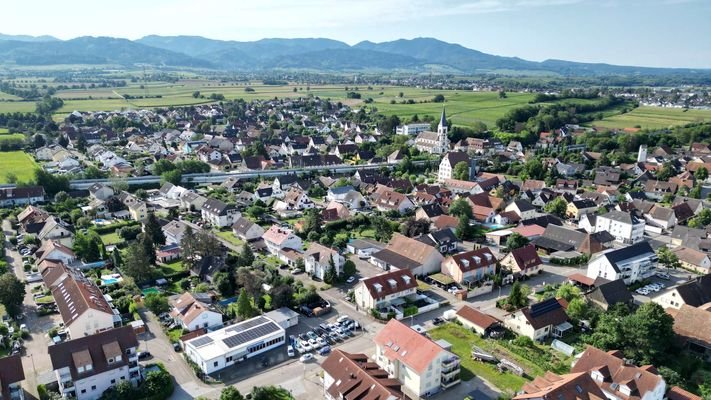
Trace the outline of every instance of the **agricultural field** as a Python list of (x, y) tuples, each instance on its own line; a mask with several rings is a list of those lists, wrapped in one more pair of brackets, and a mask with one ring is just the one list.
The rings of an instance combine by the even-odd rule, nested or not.
[(0, 113), (9, 113), (22, 112), (20, 113), (34, 112), (36, 109), (36, 105), (34, 101), (0, 101)]
[(34, 177), (34, 170), (39, 167), (32, 157), (32, 156), (22, 151), (13, 151), (9, 152), (4, 152), (0, 153), (0, 183), (8, 183), (7, 174), (12, 173), (17, 177), (18, 182), (30, 182)]
[(7, 130), (0, 129), (0, 142), (11, 140), (19, 140), (23, 141), (25, 140), (25, 136), (21, 133), (17, 133), (9, 134)]
[(14, 95), (0, 91), (0, 100), (20, 100), (20, 98)]
[(694, 122), (711, 121), (711, 110), (698, 110), (692, 109), (686, 110), (678, 108), (668, 108), (643, 106), (635, 109), (625, 114), (614, 115), (589, 123), (593, 126), (618, 129), (639, 127), (645, 129), (651, 129), (666, 128), (671, 126), (682, 125)]

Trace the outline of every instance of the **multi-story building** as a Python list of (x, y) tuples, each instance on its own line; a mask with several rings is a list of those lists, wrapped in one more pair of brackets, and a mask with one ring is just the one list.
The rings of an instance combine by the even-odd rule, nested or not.
[(274, 255), (278, 255), (281, 250), (288, 249), (302, 250), (303, 243), (300, 237), (295, 234), (291, 229), (281, 227), (277, 225), (274, 225), (264, 233), (263, 238), (269, 252)]
[(213, 328), (222, 326), (222, 314), (212, 309), (206, 304), (200, 301), (190, 292), (186, 292), (172, 302), (173, 309), (170, 314), (174, 321), (184, 329), (189, 331), (193, 331), (202, 328)]
[(428, 131), (431, 127), (429, 123), (414, 123), (410, 124), (402, 125), (396, 128), (396, 135), (416, 135), (421, 132)]
[(323, 280), (328, 269), (333, 265), (336, 275), (340, 276), (343, 271), (343, 266), (345, 262), (345, 258), (334, 249), (326, 247), (318, 243), (312, 243), (304, 255), (304, 265), (306, 273)]
[(626, 285), (649, 278), (655, 273), (657, 265), (658, 257), (648, 242), (641, 242), (627, 247), (600, 253), (588, 263), (587, 276), (594, 279), (600, 277), (611, 280), (623, 279)]
[(535, 400), (558, 399), (568, 399), (568, 398), (580, 400), (605, 400), (609, 398), (606, 396), (589, 375), (585, 373), (575, 373), (560, 375), (547, 371), (544, 376), (537, 377), (531, 382), (525, 383), (521, 390), (512, 400)]
[(41, 186), (28, 186), (26, 187), (22, 187), (4, 188), (0, 189), (0, 207), (11, 207), (22, 206), (40, 203), (45, 200), (45, 189)]
[(445, 180), (453, 178), (453, 172), (456, 165), (464, 162), (467, 166), (467, 179), (471, 179), (471, 174), (472, 172), (470, 164), (470, 158), (466, 152), (447, 152), (443, 157), (440, 163), (438, 173), (438, 182), (444, 182)]
[(208, 199), (203, 205), (201, 212), (202, 219), (217, 227), (225, 227), (232, 226), (237, 219), (241, 217), (240, 213), (234, 205), (231, 205), (215, 199)]
[(24, 391), (21, 385), (21, 381), (25, 380), (25, 376), (21, 357), (18, 353), (14, 355), (0, 358), (0, 399), (5, 400), (24, 400)]
[(385, 273), (361, 280), (356, 286), (354, 290), (355, 303), (359, 307), (366, 310), (386, 307), (396, 300), (415, 295), (417, 287), (417, 282), (413, 274), (408, 270), (395, 270), (390, 272)]
[(614, 236), (617, 242), (629, 244), (636, 243), (643, 239), (646, 222), (643, 218), (639, 218), (631, 212), (625, 212), (616, 210), (612, 210), (607, 213), (596, 217), (594, 232), (607, 231)]
[(475, 282), (482, 280), (488, 274), (494, 275), (497, 262), (496, 258), (488, 247), (482, 247), (482, 248), (453, 255), (446, 257), (442, 263), (442, 272), (450, 276), (458, 283)]
[(376, 345), (375, 362), (393, 378), (400, 382), (404, 393), (414, 398), (426, 397), (452, 387), (460, 382), (460, 359), (455, 355), (442, 346), (449, 348), (449, 344), (442, 341), (435, 342), (404, 324), (396, 319), (392, 319), (386, 325), (373, 339)]
[(96, 400), (108, 389), (123, 381), (127, 381), (135, 385), (140, 381), (141, 377), (137, 354), (138, 340), (132, 327), (125, 326), (52, 345), (48, 348), (49, 354), (59, 387), (60, 394), (65, 398), (75, 398), (79, 400)]
[(415, 146), (419, 151), (434, 154), (441, 154), (450, 150), (450, 143), (448, 137), (448, 129), (444, 107), (443, 108), (439, 124), (438, 125), (437, 132), (424, 131), (419, 133), (415, 141)]
[(388, 374), (372, 362), (370, 362), (365, 354), (351, 354), (336, 348), (321, 365), (324, 373), (323, 380), (324, 399), (329, 400), (336, 400), (356, 398), (360, 399), (387, 400), (407, 400), (401, 390), (401, 386), (398, 382), (388, 378)]

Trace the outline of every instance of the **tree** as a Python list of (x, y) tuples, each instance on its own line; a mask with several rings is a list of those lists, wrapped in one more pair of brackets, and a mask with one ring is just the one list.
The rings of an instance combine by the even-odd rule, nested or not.
[(671, 163), (672, 162), (665, 162), (662, 167), (656, 174), (657, 179), (661, 181), (668, 181), (669, 179), (670, 178), (676, 174), (676, 171)]
[(304, 213), (304, 217), (302, 231), (308, 233), (313, 232), (322, 233), (322, 228), (323, 222), (321, 214), (319, 210), (314, 208), (308, 210)]
[(123, 259), (122, 261), (121, 253), (118, 247), (117, 246), (111, 254), (111, 259), (112, 263), (115, 268), (121, 268), (123, 264)]
[(374, 234), (376, 240), (381, 241), (389, 241), (392, 236), (393, 230), (392, 226), (388, 220), (382, 217), (374, 217), (372, 220), (372, 225), (375, 231)]
[(343, 270), (344, 276), (349, 276), (347, 277), (354, 276), (357, 272), (356, 266), (355, 264), (352, 260), (348, 259), (349, 260), (346, 260), (343, 266)]
[(325, 283), (329, 284), (333, 284), (337, 279), (338, 277), (334, 261), (332, 256), (330, 257), (329, 258), (328, 265), (325, 271), (324, 270), (324, 275), (323, 279)]
[(26, 293), (24, 284), (18, 280), (16, 276), (12, 273), (7, 272), (0, 276), (0, 304), (4, 305), (8, 314), (13, 317), (20, 313), (24, 298)]
[(199, 98), (200, 96), (200, 91), (195, 91), (192, 93), (192, 97), (195, 98)]
[(704, 167), (702, 167), (698, 169), (694, 174), (695, 179), (701, 181), (705, 181), (708, 177), (709, 174), (707, 169)]
[(175, 185), (179, 185), (181, 183), (182, 179), (182, 173), (180, 170), (174, 169), (176, 170), (167, 171), (160, 175), (161, 177), (161, 182), (162, 184), (167, 183), (171, 183)]
[(525, 246), (529, 244), (529, 239), (516, 232), (509, 236), (506, 242), (506, 246), (508, 250), (512, 250), (520, 248)]
[(36, 168), (34, 175), (34, 180), (36, 185), (44, 187), (44, 189), (48, 196), (52, 196), (61, 191), (67, 192), (71, 190), (70, 188), (69, 179), (66, 175), (59, 175), (50, 173), (40, 168)]
[(255, 314), (255, 310), (252, 305), (251, 300), (246, 290), (242, 288), (239, 295), (237, 302), (237, 315), (243, 319), (247, 319), (253, 317)]
[(452, 171), (452, 178), (460, 180), (469, 180), (470, 175), (469, 172), (469, 164), (465, 161), (461, 161), (455, 165)]
[(565, 299), (567, 302), (571, 302), (573, 299), (581, 297), (581, 293), (579, 288), (569, 283), (566, 283), (561, 285), (558, 289), (556, 293), (556, 297)]
[(700, 199), (701, 197), (701, 188), (702, 190), (701, 184), (697, 184), (689, 191), (688, 196), (695, 199)]
[(569, 303), (565, 313), (574, 321), (579, 321), (586, 318), (588, 313), (588, 306), (583, 297), (574, 297)]
[(251, 267), (255, 261), (255, 257), (250, 245), (244, 244), (238, 258), (238, 266)]
[(285, 389), (280, 387), (272, 386), (266, 386), (264, 387), (254, 387), (252, 391), (252, 400), (294, 400), (293, 396)]
[(77, 233), (74, 240), (73, 249), (76, 255), (85, 262), (95, 262), (101, 260), (103, 251), (103, 243), (100, 236), (95, 231), (91, 231), (87, 233)]
[(149, 212), (146, 220), (144, 223), (144, 229), (145, 233), (151, 240), (156, 247), (161, 245), (165, 245), (166, 241), (165, 235), (157, 218), (153, 212)]
[(566, 214), (567, 208), (567, 202), (562, 196), (558, 196), (552, 200), (547, 203), (544, 207), (544, 211), (559, 217), (564, 218)]
[(528, 297), (527, 286), (523, 285), (517, 280), (513, 285), (510, 292), (509, 296), (507, 298), (507, 303), (513, 307), (517, 309), (526, 305), (528, 302), (527, 295)]
[(671, 348), (673, 343), (674, 337), (673, 327), (674, 321), (673, 317), (664, 310), (659, 304), (653, 302), (649, 302), (640, 306), (635, 313), (626, 317), (623, 326), (624, 337), (627, 341), (624, 352), (627, 357), (635, 360), (643, 364), (655, 364), (663, 359), (667, 355), (667, 350)]
[(456, 235), (459, 240), (466, 240), (471, 238), (472, 234), (472, 229), (468, 218), (464, 217), (460, 217), (459, 222), (456, 229)]
[(681, 263), (678, 258), (676, 254), (671, 251), (668, 247), (662, 246), (657, 250), (658, 262), (663, 265), (668, 269), (677, 269), (681, 268)]
[(221, 392), (219, 400), (244, 400), (244, 398), (239, 391), (235, 388), (231, 386), (226, 386), (228, 387), (223, 388)]
[(154, 314), (159, 315), (170, 310), (170, 306), (166, 297), (159, 293), (148, 293), (144, 299), (144, 303), (147, 308)]
[(229, 273), (225, 272), (217, 272), (213, 277), (213, 283), (222, 296), (226, 297), (231, 296), (234, 294), (236, 287), (233, 275)]
[(92, 166), (87, 167), (83, 172), (84, 178), (87, 179), (103, 179), (107, 177), (107, 174), (96, 167), (92, 165)]
[(467, 219), (471, 219), (473, 215), (473, 211), (470, 205), (465, 198), (460, 198), (452, 202), (450, 206), (449, 211), (450, 215), (457, 217), (466, 217)]
[(498, 92), (498, 95), (499, 99), (503, 99), (507, 98), (507, 95), (505, 91), (502, 90)]
[(284, 284), (273, 287), (270, 292), (271, 300), (271, 306), (275, 309), (283, 307), (291, 308), (293, 306), (294, 296), (294, 292), (292, 286), (287, 284)]
[(140, 234), (137, 238), (137, 242), (144, 248), (145, 253), (147, 256), (151, 265), (156, 265), (156, 260), (155, 247), (153, 242), (150, 236), (144, 232)]
[(422, 219), (417, 220), (413, 217), (406, 220), (400, 227), (400, 233), (406, 236), (411, 237), (416, 237), (425, 234), (429, 233), (429, 229), (430, 225), (429, 221)]
[(40, 148), (44, 146), (45, 146), (46, 142), (44, 135), (38, 133), (33, 136), (33, 147), (36, 149)]
[(135, 242), (128, 246), (126, 254), (126, 258), (123, 265), (123, 272), (138, 282), (142, 282), (150, 278), (152, 274), (151, 259), (146, 252), (146, 248), (139, 242)]

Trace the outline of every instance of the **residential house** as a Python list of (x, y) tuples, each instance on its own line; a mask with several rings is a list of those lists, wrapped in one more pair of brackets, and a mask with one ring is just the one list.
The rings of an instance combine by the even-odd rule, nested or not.
[(35, 252), (35, 256), (39, 265), (43, 260), (58, 261), (68, 265), (72, 263), (76, 260), (76, 255), (70, 248), (57, 241), (49, 240), (44, 242), (40, 248)]
[(208, 329), (212, 330), (222, 327), (223, 323), (222, 318), (222, 314), (213, 309), (203, 302), (199, 300), (190, 292), (186, 292), (181, 295), (171, 302), (172, 309), (170, 315), (177, 324), (187, 331), (194, 331), (198, 329)]
[(191, 191), (185, 191), (180, 197), (181, 208), (186, 210), (195, 211), (200, 211), (207, 200), (207, 198), (196, 193)]
[(75, 398), (79, 400), (98, 400), (105, 391), (123, 381), (131, 382), (134, 386), (141, 380), (140, 368), (137, 356), (138, 340), (132, 327), (126, 326), (51, 345), (48, 349), (49, 355), (60, 391), (64, 398)]
[(676, 255), (681, 264), (682, 268), (703, 274), (708, 274), (711, 269), (711, 260), (707, 253), (688, 247), (682, 246), (672, 250), (672, 253)]
[(626, 247), (608, 251), (601, 253), (589, 261), (587, 271), (587, 276), (591, 278), (601, 277), (610, 280), (623, 279), (626, 285), (649, 278), (655, 273), (658, 259), (656, 254), (648, 242), (642, 242)]
[(555, 298), (549, 298), (542, 301), (516, 311), (510, 315), (505, 321), (505, 326), (519, 335), (525, 336), (536, 341), (542, 341), (550, 336), (557, 337), (562, 337), (568, 330), (572, 329), (572, 325), (568, 321), (568, 317), (562, 304), (563, 300), (559, 300)]
[(363, 208), (366, 204), (365, 199), (361, 193), (354, 189), (354, 187), (350, 185), (345, 185), (347, 186), (335, 187), (330, 187), (325, 198), (328, 202), (337, 202), (346, 205), (351, 210)]
[(354, 289), (354, 297), (356, 306), (364, 310), (379, 309), (386, 308), (392, 304), (399, 303), (402, 299), (415, 296), (418, 285), (414, 275), (408, 270), (394, 270), (382, 274), (360, 280)]
[(615, 305), (620, 303), (632, 306), (634, 302), (634, 299), (623, 279), (617, 279), (612, 281), (607, 281), (597, 284), (593, 290), (586, 294), (587, 299), (604, 310), (606, 311)]
[(458, 240), (452, 229), (441, 229), (443, 230), (431, 231), (430, 233), (422, 235), (416, 238), (416, 240), (436, 248), (440, 253), (445, 254), (454, 252), (457, 250)]
[(471, 168), (471, 162), (469, 156), (466, 152), (448, 152), (443, 157), (440, 163), (438, 173), (438, 181), (443, 182), (448, 179), (452, 180), (455, 166), (460, 163), (465, 163), (467, 166), (467, 178), (469, 179), (473, 178), (473, 168)]
[(607, 231), (614, 236), (616, 241), (620, 243), (631, 244), (639, 242), (643, 239), (646, 222), (633, 212), (627, 212), (616, 210), (612, 210), (602, 215), (598, 215), (595, 219), (595, 227), (594, 232)]
[(587, 199), (581, 199), (579, 200), (573, 200), (567, 204), (566, 212), (566, 216), (574, 220), (578, 220), (582, 214), (594, 213), (598, 209), (598, 205), (594, 201)]
[(409, 198), (403, 194), (399, 193), (394, 190), (384, 186), (380, 186), (372, 196), (373, 206), (380, 211), (396, 211), (400, 213), (403, 213), (416, 207), (414, 204)]
[(647, 226), (654, 226), (666, 230), (673, 228), (676, 225), (677, 221), (675, 213), (673, 209), (665, 207), (655, 204), (648, 213), (644, 214), (645, 219), (647, 220)]
[(641, 367), (637, 367), (624, 358), (622, 352), (618, 350), (613, 350), (608, 352), (589, 346), (577, 360), (571, 369), (571, 373), (584, 373), (589, 374), (608, 399), (625, 399), (664, 400), (666, 390), (666, 383), (655, 367), (650, 365), (645, 365)]
[(409, 270), (415, 275), (423, 276), (440, 271), (443, 258), (442, 254), (434, 247), (395, 232), (388, 245), (384, 249), (372, 254), (371, 258), (371, 262), (375, 265), (386, 271), (392, 269)]
[(86, 278), (78, 272), (61, 274), (65, 277), (56, 283), (51, 290), (64, 324), (71, 337), (75, 339), (85, 336), (89, 336), (121, 325), (122, 321), (120, 314), (115, 310), (98, 287), (90, 280)]
[(213, 226), (221, 228), (231, 226), (235, 223), (235, 221), (241, 217), (241, 214), (234, 205), (225, 203), (216, 199), (207, 199), (201, 209), (201, 215), (203, 220), (210, 223)]
[(37, 204), (45, 201), (45, 189), (41, 186), (25, 186), (27, 187), (22, 187), (0, 188), (0, 207), (13, 207), (31, 205)]
[(600, 400), (607, 400), (605, 393), (596, 385), (591, 376), (584, 372), (559, 375), (549, 371), (546, 371), (543, 377), (539, 376), (532, 381), (525, 383), (521, 390), (517, 395), (513, 397), (513, 400), (543, 400), (551, 399)]
[(402, 393), (400, 381), (389, 378), (388, 372), (378, 367), (376, 363), (370, 361), (365, 354), (352, 354), (339, 349), (335, 349), (321, 364), (323, 371), (323, 395), (326, 400), (359, 399), (386, 400), (407, 400), (406, 396)]
[(468, 305), (465, 305), (456, 312), (456, 318), (464, 327), (473, 331), (481, 336), (486, 336), (490, 334), (493, 329), (499, 327), (501, 323), (495, 318)]
[(255, 223), (244, 217), (238, 217), (234, 223), (231, 228), (235, 236), (240, 239), (248, 242), (257, 240), (261, 238), (266, 231), (259, 225)]
[(403, 392), (414, 398), (427, 397), (455, 385), (460, 382), (460, 359), (441, 345), (449, 346), (441, 341), (435, 342), (399, 321), (392, 318), (385, 326), (373, 339), (376, 345), (375, 362), (382, 368), (388, 372), (389, 376), (399, 381), (402, 385)]
[(99, 200), (105, 201), (114, 195), (114, 191), (112, 187), (101, 183), (95, 183), (88, 188), (91, 198)]
[(334, 201), (329, 203), (321, 212), (321, 215), (323, 222), (328, 222), (348, 219), (351, 215), (346, 206), (340, 203)]
[(535, 245), (531, 244), (513, 250), (504, 257), (500, 262), (501, 266), (509, 269), (513, 273), (520, 276), (522, 275), (531, 276), (539, 272), (542, 266), (542, 262), (536, 251)]
[(683, 244), (687, 245), (691, 241), (703, 239), (706, 239), (707, 234), (705, 229), (695, 228), (691, 228), (687, 226), (681, 225), (676, 225), (673, 229), (671, 236), (671, 245), (675, 247)]
[(704, 400), (699, 396), (685, 390), (677, 386), (674, 386), (668, 391), (667, 396), (667, 400)]
[(496, 269), (497, 259), (488, 247), (481, 248), (452, 255), (446, 257), (442, 263), (441, 268), (442, 273), (449, 275), (457, 282), (461, 284), (477, 282), (482, 280), (488, 275), (494, 275)]
[(662, 292), (659, 296), (654, 297), (652, 301), (659, 304), (666, 309), (672, 308), (676, 309), (680, 309), (682, 305), (687, 305), (691, 307), (700, 307), (711, 302), (711, 275), (707, 274), (693, 279), (693, 280), (671, 287)]
[(576, 180), (557, 179), (554, 187), (555, 191), (561, 193), (565, 193), (576, 194), (578, 189), (578, 181)]
[(323, 245), (314, 242), (309, 247), (304, 254), (304, 261), (305, 271), (312, 276), (317, 278), (323, 281), (328, 270), (332, 265), (335, 270), (335, 274), (338, 276), (342, 275), (343, 271), (343, 266), (345, 262), (345, 258), (339, 254), (337, 250), (323, 246)]
[(525, 220), (533, 218), (537, 216), (537, 212), (531, 203), (525, 200), (518, 199), (514, 201), (505, 208), (505, 211), (509, 212), (513, 212), (520, 217), (521, 220)]
[(274, 255), (278, 255), (283, 249), (292, 249), (300, 251), (303, 246), (301, 238), (294, 233), (293, 230), (275, 225), (273, 225), (264, 233), (263, 238), (269, 252)]
[(673, 308), (666, 310), (674, 319), (673, 330), (684, 346), (692, 352), (708, 362), (711, 362), (711, 311), (704, 309), (693, 307), (683, 304), (679, 309)]
[(282, 216), (287, 217), (295, 215), (305, 210), (310, 209), (315, 207), (314, 202), (310, 199), (305, 191), (298, 187), (291, 187), (286, 193), (282, 200), (277, 201), (273, 206), (274, 210)]
[[(526, 179), (522, 184), (520, 190), (522, 192), (530, 192), (534, 194), (538, 193), (546, 187), (545, 181), (541, 180)], [(528, 199), (531, 200), (533, 199)]]
[(162, 263), (167, 264), (180, 259), (181, 257), (181, 249), (179, 244), (166, 244), (158, 247), (155, 251), (156, 260)]
[(418, 220), (424, 220), (432, 222), (437, 218), (445, 214), (440, 205), (436, 203), (430, 204), (425, 204), (418, 208), (415, 213), (415, 218)]
[(615, 238), (606, 231), (592, 233), (588, 233), (581, 229), (575, 230), (552, 224), (549, 224), (545, 229), (542, 235), (532, 241), (537, 248), (548, 253), (553, 253), (559, 251), (575, 251), (586, 254), (593, 254), (604, 250), (611, 247)]
[(58, 242), (68, 247), (73, 247), (74, 236), (68, 224), (54, 216), (49, 216), (46, 220), (41, 230), (38, 232), (37, 237), (41, 242), (52, 241)]
[(173, 220), (168, 223), (161, 228), (166, 238), (166, 244), (180, 244), (184, 236), (187, 226), (186, 224), (181, 221), (177, 220)]
[(25, 378), (24, 370), (20, 353), (0, 358), (0, 398), (4, 400), (24, 400), (25, 396), (21, 383)]
[(141, 201), (137, 201), (139, 202), (132, 203), (128, 205), (129, 214), (134, 221), (142, 221), (146, 219), (148, 215), (148, 211), (146, 202)]
[(648, 198), (657, 200), (661, 200), (664, 196), (668, 194), (672, 195), (676, 193), (677, 189), (677, 184), (672, 182), (668, 182), (653, 180), (647, 180), (644, 185), (644, 192), (647, 197)]

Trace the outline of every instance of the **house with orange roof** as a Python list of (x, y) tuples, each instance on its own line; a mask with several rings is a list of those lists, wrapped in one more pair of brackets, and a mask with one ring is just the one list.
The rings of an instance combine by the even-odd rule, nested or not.
[(176, 323), (186, 330), (191, 331), (203, 328), (214, 328), (222, 326), (222, 314), (212, 309), (206, 304), (196, 299), (192, 293), (186, 292), (171, 302), (173, 307), (170, 314)]
[(525, 384), (517, 395), (512, 399), (517, 400), (542, 400), (547, 399), (604, 400), (608, 399), (603, 391), (599, 388), (588, 374), (582, 373), (573, 373), (561, 375), (548, 371), (542, 376), (538, 376), (532, 381)]
[(495, 272), (497, 259), (488, 247), (482, 247), (482, 248), (447, 256), (442, 263), (441, 268), (442, 273), (450, 276), (458, 283), (481, 281), (487, 275), (493, 275)]
[(448, 350), (452, 346), (442, 341), (435, 342), (404, 324), (396, 319), (392, 319), (385, 326), (373, 339), (376, 345), (375, 362), (383, 369), (388, 372), (389, 376), (400, 381), (404, 393), (414, 398), (426, 397), (452, 387), (460, 382), (460, 359)]

